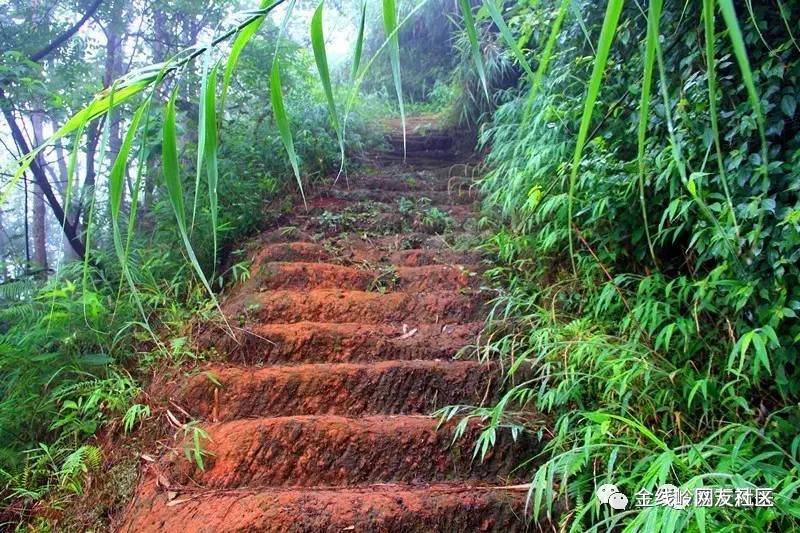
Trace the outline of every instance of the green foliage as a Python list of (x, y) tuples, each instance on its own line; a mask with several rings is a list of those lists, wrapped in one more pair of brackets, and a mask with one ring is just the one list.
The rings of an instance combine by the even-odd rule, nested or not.
[[(657, 531), (742, 529), (791, 531), (800, 521), (798, 504), (800, 368), (795, 357), (800, 339), (797, 175), (800, 168), (796, 95), (800, 80), (800, 54), (788, 29), (797, 25), (797, 9), (774, 10), (754, 3), (748, 19), (729, 2), (694, 1), (678, 6), (650, 0), (647, 14), (634, 4), (580, 2), (564, 20), (540, 86), (522, 77), (518, 92), (509, 94), (484, 127), (481, 141), (489, 148), (488, 173), (482, 181), (489, 223), (497, 232), (487, 245), (502, 263), (487, 275), (504, 288), (494, 306), (480, 356), (502, 360), (510, 389), (493, 408), (455, 407), (441, 414), (478, 416), (490, 424), (475, 449), (484, 454), (500, 427), (541, 431), (541, 426), (525, 421), (532, 409), (552, 418), (545, 451), (524, 466), (531, 474), (530, 508), (535, 517), (550, 511), (558, 499), (568, 502), (570, 512), (560, 517), (571, 531), (614, 529)], [(596, 486), (613, 481), (628, 495), (668, 482), (683, 487), (767, 487), (775, 489), (775, 509), (637, 509), (619, 513), (600, 507), (593, 495)], [(563, 10), (558, 2), (516, 3), (507, 21), (522, 52), (547, 50), (553, 34), (541, 21), (556, 21)]]
[(200, 470), (205, 470), (204, 458), (212, 454), (204, 448), (204, 442), (211, 440), (207, 432), (201, 427), (197, 421), (192, 421), (183, 425), (181, 430), (184, 436), (184, 454), (187, 460), (194, 462)]
[[(126, 367), (134, 368), (137, 373), (166, 356), (181, 361), (187, 348), (178, 349), (181, 337), (175, 336), (168, 352), (153, 343), (151, 330), (157, 329), (163, 339), (173, 336), (194, 316), (206, 316), (211, 308), (203, 287), (184, 275), (183, 260), (178, 256), (171, 259), (162, 251), (174, 248), (174, 240), (153, 243), (153, 255), (144, 258), (138, 253), (131, 253), (124, 273), (122, 267), (114, 268), (116, 252), (96, 255), (106, 267), (103, 272), (91, 266), (88, 272), (89, 284), (83, 285), (83, 264), (75, 263), (65, 267), (60, 276), (38, 287), (28, 282), (4, 285), (0, 316), (0, 430), (6, 437), (0, 450), (0, 497), (21, 507), (46, 499), (54, 504), (71, 494), (82, 494), (87, 476), (98, 471), (103, 457), (92, 439), (100, 430), (130, 432), (150, 415), (150, 406), (136, 402), (141, 393), (138, 374), (130, 374)], [(134, 279), (138, 292), (115, 290), (125, 284), (126, 274)], [(149, 326), (141, 322), (142, 309), (150, 320)], [(12, 285), (23, 287), (11, 291)]]

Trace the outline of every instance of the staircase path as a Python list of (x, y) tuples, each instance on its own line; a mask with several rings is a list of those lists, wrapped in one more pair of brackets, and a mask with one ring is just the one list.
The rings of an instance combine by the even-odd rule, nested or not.
[(408, 157), (403, 161), (401, 136), (390, 136), (392, 149), (377, 157), (374, 168), (311, 197), (309, 212), (294, 216), (291, 226), (264, 233), (253, 248), (250, 277), (227, 294), (222, 307), (238, 339), (210, 326), (201, 336), (201, 347), (214, 349), (220, 356), (168, 386), (169, 401), (208, 433), (203, 470), (183, 453), (193, 445), (178, 438), (173, 450), (151, 464), (125, 516), (120, 530), (133, 532), (162, 531), (220, 532), (225, 531), (376, 531), (409, 532), (448, 531), (526, 531), (523, 514), (526, 491), (512, 487), (528, 481), (515, 467), (542, 446), (529, 436), (515, 442), (504, 433), (483, 461), (473, 458), (473, 442), (481, 427), (476, 423), (467, 424), (464, 437), (454, 442), (455, 423), (442, 425), (430, 413), (449, 404), (486, 404), (496, 399), (499, 371), (494, 365), (453, 358), (461, 348), (475, 341), (484, 318), (487, 295), (480, 289), (481, 256), (467, 247), (475, 238), (475, 194), (466, 157), (455, 150), (453, 137), (437, 132), (411, 134), (407, 140)]

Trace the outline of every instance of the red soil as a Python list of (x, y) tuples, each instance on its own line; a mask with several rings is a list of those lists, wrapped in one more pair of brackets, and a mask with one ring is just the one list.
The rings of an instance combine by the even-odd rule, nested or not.
[(480, 323), (475, 322), (463, 324), (383, 324), (298, 322), (291, 324), (256, 324), (236, 331), (238, 337), (234, 338), (219, 328), (210, 329), (201, 336), (201, 345), (206, 348), (212, 347), (232, 360), (254, 364), (298, 362), (314, 363), (337, 362), (365, 362), (383, 360), (404, 360), (415, 359), (424, 360), (450, 358), (460, 349), (474, 340), (480, 328)]
[(223, 365), (209, 367), (202, 373), (194, 376), (172, 395), (196, 417), (215, 421), (264, 416), (275, 416), (289, 412), (299, 415), (330, 414), (352, 416), (375, 414), (426, 414), (449, 404), (480, 404), (485, 396), (495, 400), (491, 384), (497, 370), (492, 366), (470, 361), (392, 361), (361, 363), (280, 365), (257, 368)]
[[(522, 517), (529, 471), (515, 468), (541, 448), (539, 441), (526, 433), (514, 440), (509, 432), (498, 431), (495, 443), (483, 461), (473, 456), (474, 441), (483, 429), (476, 418), (463, 427), (463, 437), (454, 441), (455, 421), (440, 426), (430, 412), (450, 404), (482, 405), (496, 400), (501, 376), (495, 366), (453, 357), (476, 340), (490, 295), (479, 289), (480, 254), (450, 248), (442, 237), (400, 231), (396, 199), (424, 197), (455, 220), (460, 232), (473, 217), (474, 192), (469, 186), (469, 170), (452, 151), (453, 140), (442, 134), (410, 137), (410, 166), (399, 164), (397, 149), (375, 163), (386, 166), (379, 175), (350, 176), (348, 190), (344, 181), (310, 200), (311, 215), (297, 215), (286, 228), (266, 232), (252, 248), (251, 278), (230, 291), (222, 306), (234, 335), (220, 323), (201, 324), (197, 349), (215, 351), (224, 362), (206, 364), (149, 391), (153, 398), (198, 421), (211, 440), (203, 440), (204, 469), (185, 456), (195, 443), (180, 430), (168, 452), (143, 468), (142, 481), (120, 527), (121, 531), (376, 531), (409, 532), (448, 531), (518, 531), (551, 528), (550, 524), (529, 525)], [(349, 213), (378, 205), (377, 214), (355, 219), (357, 226), (344, 232), (326, 227), (315, 213)]]

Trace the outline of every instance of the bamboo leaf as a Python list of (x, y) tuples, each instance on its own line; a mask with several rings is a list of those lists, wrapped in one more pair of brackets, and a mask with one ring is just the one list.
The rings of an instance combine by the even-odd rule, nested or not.
[(195, 271), (219, 310), (216, 298), (204, 273), (198, 261), (190, 241), (187, 230), (185, 206), (183, 194), (183, 189), (180, 176), (180, 166), (178, 158), (175, 102), (178, 90), (174, 90), (167, 103), (162, 130), (162, 167), (168, 194), (168, 198), (175, 214), (178, 230), (184, 244), (184, 248)]
[(186, 228), (186, 221), (182, 185), (180, 180), (177, 147), (176, 116), (175, 102), (178, 91), (173, 91), (167, 103), (162, 131), (162, 165), (169, 199), (177, 219), (179, 228)]
[[(224, 108), (225, 100), (236, 65), (241, 54), (244, 49), (263, 23), (265, 16), (261, 16), (248, 24), (239, 31), (231, 47), (231, 51), (228, 58), (223, 75), (223, 80), (221, 92), (221, 107)], [(261, 0), (260, 9), (268, 9), (273, 8), (284, 0)]]
[(392, 38), (399, 33), (399, 30), (410, 20), (427, 4), (429, 0), (421, 0), (417, 5), (412, 8), (396, 27), (393, 32), (388, 35), (382, 44), (378, 48), (362, 70), (361, 69), (350, 90), (344, 114), (344, 123), (347, 124), (347, 118), (355, 103), (359, 90), (372, 66), (384, 50), (389, 47)]
[(529, 119), (531, 109), (545, 73), (552, 57), (558, 35), (559, 35), (562, 25), (570, 6), (571, 0), (562, 0), (558, 13), (553, 23), (549, 37), (544, 49), (540, 57), (538, 67), (529, 93), (525, 115), (525, 122), (527, 123)]
[(211, 57), (211, 50), (209, 49), (204, 55), (204, 59), (202, 63), (201, 82), (198, 109), (197, 155), (196, 162), (196, 172), (192, 213), (190, 228), (190, 234), (194, 227), (200, 187), (200, 182), (203, 166), (205, 161), (206, 113), (205, 101), (208, 90), (208, 78), (209, 64)]
[(571, 0), (562, 0), (558, 13), (553, 23), (549, 37), (544, 50), (539, 60), (539, 66), (537, 70), (533, 84), (534, 91), (537, 91), (545, 74), (553, 53), (554, 48), (564, 20), (569, 10)]
[(763, 168), (767, 169), (767, 154), (764, 118), (758, 92), (756, 88), (744, 40), (733, 4), (731, 0), (718, 0), (721, 12), (727, 27), (730, 40), (742, 75), (742, 79), (747, 90), (750, 103), (756, 116), (762, 145), (762, 162)]
[(584, 105), (582, 117), (573, 158), (568, 194), (568, 228), (570, 256), (574, 273), (578, 273), (574, 256), (573, 216), (575, 184), (584, 147), (586, 142), (595, 104), (598, 96), (607, 61), (618, 23), (624, 0), (609, 0), (606, 11), (598, 43), (596, 55)]
[(532, 82), (535, 82), (535, 76), (529, 65), (527, 60), (518, 45), (511, 31), (505, 22), (494, 0), (484, 0), (484, 5), (487, 9), (490, 16), (499, 30), (503, 38)]
[(105, 92), (98, 95), (87, 107), (76, 113), (48, 139), (30, 152), (19, 159), (18, 167), (8, 183), (3, 188), (0, 194), (0, 205), (4, 204), (17, 183), (28, 169), (38, 154), (47, 147), (64, 137), (80, 130), (91, 121), (105, 114), (111, 109), (120, 105), (149, 86), (152, 80), (142, 81), (130, 86), (122, 87), (115, 90), (113, 94), (105, 95)]
[(136, 133), (137, 133), (140, 121), (147, 107), (146, 105), (142, 105), (137, 110), (133, 116), (122, 144), (112, 167), (109, 177), (109, 193), (112, 221), (118, 223), (121, 207), (124, 189), (124, 177), (128, 159)]
[(709, 113), (712, 129), (713, 140), (720, 179), (736, 233), (739, 236), (739, 228), (727, 181), (728, 181), (721, 144), (718, 121), (715, 51), (714, 8), (714, 0), (703, 0), (703, 13), (707, 70), (707, 81), (709, 97)]
[(304, 203), (307, 207), (302, 181), (299, 170), (298, 158), (294, 148), (293, 139), (289, 123), (289, 120), (284, 107), (281, 83), (279, 61), (277, 56), (273, 62), (270, 83), (270, 95), (273, 111), (278, 129), (297, 181)]
[(355, 79), (358, 74), (360, 66), (363, 48), (365, 24), (366, 20), (366, 6), (367, 8), (366, 0), (362, 4), (361, 14), (358, 33), (355, 46), (353, 64), (351, 74), (351, 78)]
[(476, 26), (472, 11), (472, 7), (469, 0), (459, 0), (459, 3), (464, 21), (464, 25), (466, 30), (474, 63), (483, 87), (487, 101), (490, 102), (491, 100), (489, 93), (482, 52), (479, 44)]
[(215, 268), (216, 264), (218, 241), (218, 138), (216, 108), (216, 89), (218, 77), (218, 65), (214, 65), (210, 72), (204, 99), (204, 116), (206, 123), (204, 140), (205, 148), (205, 161), (213, 241), (213, 263)]
[(655, 63), (657, 42), (659, 38), (659, 25), (663, 5), (662, 0), (650, 0), (649, 4), (644, 59), (644, 73), (640, 103), (640, 112), (638, 130), (638, 138), (639, 196), (647, 244), (653, 263), (657, 263), (651, 236), (647, 214), (647, 208), (645, 200), (645, 189), (644, 184), (646, 168), (645, 155), (645, 149), (653, 75)]
[(383, 0), (383, 14), (384, 28), (389, 44), (389, 53), (395, 88), (398, 100), (403, 133), (403, 147), (404, 159), (406, 156), (407, 149), (406, 142), (406, 121), (403, 96), (400, 65), (399, 46), (399, 36), (397, 30), (397, 21), (396, 4), (395, 0)]
[(335, 131), (340, 148), (341, 164), (344, 165), (345, 153), (343, 136), (339, 121), (331, 83), (326, 51), (323, 28), (323, 12), (324, 0), (318, 6), (314, 13), (311, 22), (311, 40), (316, 64), (326, 97), (331, 123)]

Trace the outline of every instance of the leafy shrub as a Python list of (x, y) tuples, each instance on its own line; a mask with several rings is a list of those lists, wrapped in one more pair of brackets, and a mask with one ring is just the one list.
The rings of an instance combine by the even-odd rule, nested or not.
[[(497, 234), (487, 245), (504, 263), (489, 274), (506, 289), (496, 301), (483, 356), (512, 360), (507, 379), (517, 384), (496, 407), (472, 412), (491, 421), (489, 432), (516, 419), (516, 406), (553, 413), (555, 421), (545, 453), (534, 461), (531, 505), (536, 515), (560, 495), (575, 510), (563, 518), (572, 530), (624, 526), (649, 530), (718, 529), (734, 524), (755, 529), (797, 527), (800, 511), (796, 502), (800, 464), (800, 440), (795, 429), (800, 421), (800, 367), (796, 361), (799, 337), (798, 194), (797, 88), (800, 80), (800, 50), (788, 29), (797, 26), (798, 5), (788, 1), (781, 10), (759, 5), (739, 16), (752, 74), (739, 69), (728, 30), (710, 35), (714, 69), (708, 70), (701, 1), (679, 6), (667, 5), (660, 21), (660, 57), (656, 62), (644, 149), (640, 158), (637, 141), (647, 20), (633, 3), (623, 9), (574, 188), (570, 184), (570, 163), (584, 110), (584, 99), (605, 6), (584, 2), (566, 20), (546, 74), (535, 93), (525, 79), (517, 96), (498, 108), (483, 131), (482, 142), (489, 147), (489, 172), (481, 183)], [(775, 488), (775, 509), (638, 509), (616, 514), (600, 507), (592, 497), (595, 487), (612, 481), (629, 494), (668, 482), (688, 488), (700, 485)], [(508, 23), (528, 47), (541, 52), (548, 35), (540, 26), (565, 7), (547, 3), (534, 7), (518, 2)], [(751, 75), (766, 125), (762, 143), (759, 114), (751, 103), (745, 82)], [(709, 97), (709, 75), (717, 86)], [(566, 244), (574, 239), (574, 255)]]

